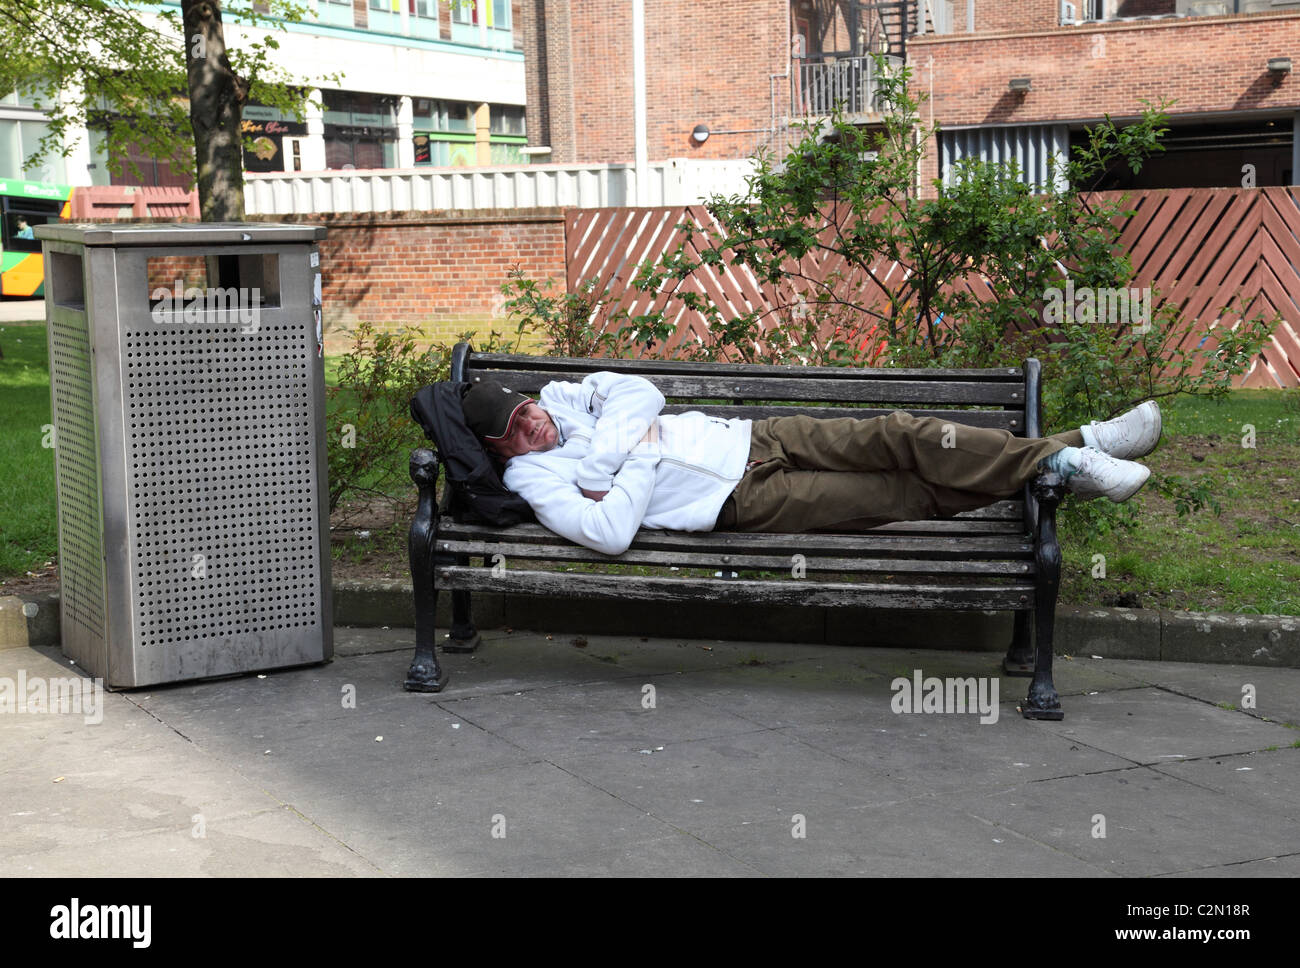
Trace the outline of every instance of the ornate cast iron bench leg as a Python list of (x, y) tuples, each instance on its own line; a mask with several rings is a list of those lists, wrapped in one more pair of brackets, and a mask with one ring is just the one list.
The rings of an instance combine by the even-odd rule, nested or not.
[(1060, 578), (1061, 554), (1055, 526), (1056, 509), (1065, 494), (1063, 478), (1053, 473), (1047, 473), (1040, 476), (1032, 485), (1034, 494), (1039, 503), (1038, 535), (1036, 544), (1037, 584), (1035, 607), (1035, 636), (1036, 658), (1034, 674), (1027, 697), (1020, 707), (1025, 718), (1043, 720), (1063, 720), (1063, 715), (1052, 675), (1054, 616)]
[(433, 565), (433, 543), (436, 537), (437, 514), (435, 489), (438, 471), (438, 459), (435, 453), (427, 449), (418, 449), (411, 454), (410, 473), (419, 490), (419, 503), (409, 531), (408, 544), (413, 587), (416, 622), (416, 650), (403, 687), (408, 691), (439, 692), (447, 685), (449, 677), (438, 664), (436, 653), (436, 609), (438, 592), (434, 584)]

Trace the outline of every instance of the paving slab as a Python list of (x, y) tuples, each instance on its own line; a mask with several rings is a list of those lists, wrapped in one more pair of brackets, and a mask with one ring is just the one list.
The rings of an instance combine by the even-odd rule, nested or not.
[(803, 815), (802, 838), (793, 816), (784, 820), (736, 824), (701, 832), (702, 839), (771, 876), (960, 877), (1095, 877), (1107, 873), (1067, 853), (1003, 827), (922, 797), (898, 803), (872, 805), (854, 809), (825, 811), (814, 807)]
[(1288, 745), (1295, 740), (1295, 732), (1284, 727), (1155, 688), (1140, 688), (1082, 696), (1072, 699), (1067, 717), (1063, 721), (1039, 723), (1044, 729), (1137, 763), (1150, 764), (1259, 750), (1272, 746)]
[(532, 753), (548, 756), (564, 753), (577, 754), (596, 751), (635, 755), (639, 750), (710, 737), (739, 735), (760, 728), (750, 721), (718, 710), (683, 693), (667, 691), (652, 709), (642, 705), (646, 696), (638, 679), (621, 682), (568, 685), (504, 695), (482, 695), (440, 702), (440, 706), (474, 726)]
[(814, 658), (798, 661), (746, 663), (715, 671), (703, 671), (653, 680), (659, 693), (665, 695), (685, 695), (722, 713), (734, 715), (769, 729), (855, 717), (880, 718), (882, 709), (888, 712), (889, 694), (887, 680), (843, 656), (838, 662)]
[(1170, 878), (1220, 878), (1224, 879), (1300, 877), (1300, 854), (1293, 854), (1281, 857), (1271, 857), (1243, 863), (1210, 867), (1164, 875)]
[(966, 714), (894, 714), (888, 710), (868, 725), (849, 720), (790, 728), (785, 732), (809, 746), (869, 769), (892, 780), (910, 796), (931, 795), (940, 798), (979, 789), (1014, 787), (1039, 780), (1126, 768), (1132, 764), (1125, 759), (1041, 728), (1042, 722), (1024, 720), (1013, 709), (1004, 707), (997, 723), (981, 724), (978, 716)]
[[(1180, 662), (1125, 661), (1110, 664), (1114, 672), (1176, 693), (1193, 697), (1217, 705), (1231, 705), (1264, 719), (1300, 726), (1300, 669), (1282, 668), (1263, 670), (1258, 666), (1193, 664)], [(1254, 704), (1252, 708), (1246, 706), (1247, 695)]]
[(199, 838), (188, 825), (184, 829), (117, 838), (10, 857), (0, 869), (0, 874), (47, 877), (244, 877), (268, 875), (310, 877), (375, 876), (379, 872), (374, 866), (291, 809), (282, 807), (206, 824)]
[(687, 836), (634, 806), (548, 762), (531, 762), (511, 767), (464, 772), (444, 782), (432, 782), (389, 790), (377, 788), (368, 796), (301, 797), (293, 800), (293, 807), (388, 874), (396, 876), (456, 876), (485, 873), (542, 877), (564, 872), (568, 865), (601, 864), (618, 851), (670, 838)]
[(907, 799), (908, 794), (899, 783), (852, 761), (813, 748), (779, 731), (762, 731), (669, 744), (650, 753), (571, 755), (559, 754), (554, 760), (559, 766), (680, 829), (699, 835), (710, 828), (790, 818), (793, 813), (813, 810), (830, 811)]
[(1250, 802), (1266, 804), (1300, 823), (1300, 749), (1289, 747), (1281, 749), (1166, 764), (1155, 768), (1167, 775)]
[[(1009, 829), (1052, 849), (1065, 852), (1102, 870), (1127, 876), (1151, 876), (1242, 863), (1272, 856), (1300, 852), (1300, 826), (1284, 814), (1260, 802), (1229, 797), (1147, 767), (1136, 768), (1022, 784), (1001, 792), (946, 799), (946, 803), (976, 817)], [(1099, 817), (1104, 819), (1104, 838), (1100, 834)]]

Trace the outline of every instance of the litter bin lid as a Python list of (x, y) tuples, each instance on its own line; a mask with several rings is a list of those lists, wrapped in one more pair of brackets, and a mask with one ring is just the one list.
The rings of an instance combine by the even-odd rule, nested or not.
[(305, 243), (325, 239), (327, 231), (323, 225), (254, 222), (192, 223), (50, 223), (33, 227), (37, 239), (79, 243), (84, 245), (127, 246), (135, 245), (198, 246), (225, 245), (243, 243)]

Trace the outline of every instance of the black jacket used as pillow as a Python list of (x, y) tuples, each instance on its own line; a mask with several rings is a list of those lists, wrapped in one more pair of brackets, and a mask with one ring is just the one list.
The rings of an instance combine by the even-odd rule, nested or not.
[(507, 489), (501, 479), (501, 468), (466, 424), (463, 409), (463, 397), (472, 385), (467, 382), (443, 381), (420, 389), (410, 401), (410, 412), (437, 450), (451, 493), (448, 511), (455, 520), (466, 523), (484, 523), (502, 527), (536, 519), (532, 509), (521, 497)]

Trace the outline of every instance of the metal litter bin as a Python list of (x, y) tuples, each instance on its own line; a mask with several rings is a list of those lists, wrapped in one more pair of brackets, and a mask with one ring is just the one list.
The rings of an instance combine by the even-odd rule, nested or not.
[(324, 227), (272, 224), (205, 224), (52, 224), (35, 228), (43, 248), (58, 509), (62, 650), (84, 670), (113, 687), (134, 687), (319, 662), (333, 656), (319, 254)]

